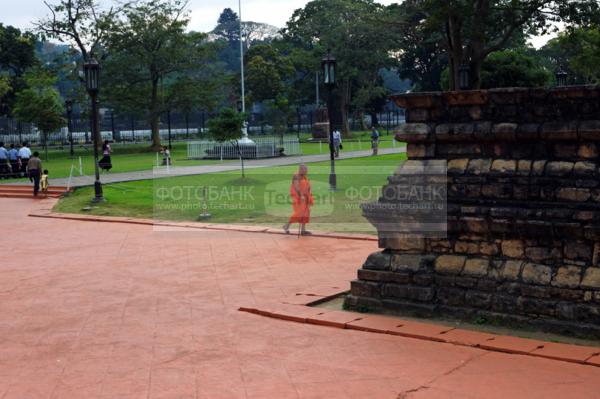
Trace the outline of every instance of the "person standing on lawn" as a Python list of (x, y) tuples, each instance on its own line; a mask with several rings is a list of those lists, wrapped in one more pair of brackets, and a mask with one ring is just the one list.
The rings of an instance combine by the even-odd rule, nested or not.
[(310, 235), (311, 233), (306, 230), (306, 226), (310, 221), (310, 208), (314, 203), (314, 199), (311, 190), (311, 185), (307, 175), (308, 172), (307, 165), (301, 164), (297, 173), (293, 176), (290, 188), (290, 193), (292, 200), (293, 213), (288, 222), (283, 227), (284, 232), (289, 235), (289, 229), (291, 224), (298, 223), (300, 226), (300, 235)]
[(31, 156), (31, 151), (28, 147), (28, 142), (23, 142), (25, 143), (22, 143), (21, 147), (18, 152), (18, 156), (20, 160), (21, 164), (21, 175), (24, 177), (28, 176), (27, 175), (27, 165), (29, 160)]
[(111, 148), (108, 140), (105, 140), (102, 146), (103, 155), (102, 159), (98, 162), (99, 167), (107, 172), (112, 168), (111, 155)]
[(15, 178), (19, 177), (20, 167), (19, 159), (18, 154), (18, 150), (16, 149), (14, 144), (10, 144), (10, 150), (8, 151), (11, 170), (11, 177)]
[(29, 175), (30, 181), (32, 181), (34, 185), (33, 188), (33, 195), (37, 196), (39, 191), (40, 185), (40, 181), (42, 169), (42, 162), (39, 157), (39, 153), (37, 151), (33, 153), (33, 155), (29, 160), (27, 166), (27, 170)]
[(340, 131), (337, 128), (333, 133), (333, 141), (335, 157), (338, 158), (339, 156), (340, 149), (342, 148), (342, 140)]
[(0, 142), (0, 178), (8, 178), (10, 174), (9, 152), (6, 149), (3, 142)]
[(373, 153), (371, 154), (374, 156), (378, 155), (379, 136), (380, 136), (375, 126), (372, 126), (371, 139), (371, 144)]

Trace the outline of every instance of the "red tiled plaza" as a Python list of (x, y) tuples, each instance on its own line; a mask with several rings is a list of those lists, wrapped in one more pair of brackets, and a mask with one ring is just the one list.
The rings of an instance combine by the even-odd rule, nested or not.
[(384, 334), (290, 322), (238, 311), (240, 307), (272, 303), (313, 287), (331, 287), (351, 280), (367, 255), (376, 249), (376, 242), (223, 231), (193, 230), (182, 232), (154, 232), (151, 226), (35, 218), (26, 215), (40, 203), (29, 200), (1, 199), (0, 213), (3, 223), (0, 270), (0, 399), (117, 398), (211, 398), (550, 398), (600, 398), (600, 367), (532, 357), (508, 354)]

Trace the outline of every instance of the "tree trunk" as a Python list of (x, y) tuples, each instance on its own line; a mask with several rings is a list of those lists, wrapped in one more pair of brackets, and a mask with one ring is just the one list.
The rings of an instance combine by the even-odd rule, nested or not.
[[(369, 113), (371, 118), (371, 126), (375, 126), (379, 125), (379, 121), (378, 119), (377, 112), (375, 111)], [(365, 130), (367, 129), (362, 129)]]
[(151, 137), (152, 141), (151, 148), (154, 151), (159, 151), (161, 148), (161, 142), (159, 129), (160, 121), (160, 114), (158, 108), (158, 79), (152, 80), (152, 89), (150, 105), (149, 110), (149, 115), (151, 130)]
[(344, 138), (348, 138), (352, 137), (352, 135), (349, 124), (348, 117), (349, 114), (348, 109), (350, 101), (350, 83), (347, 79), (343, 84), (341, 88), (340, 101), (339, 106), (341, 118), (341, 123), (342, 135)]

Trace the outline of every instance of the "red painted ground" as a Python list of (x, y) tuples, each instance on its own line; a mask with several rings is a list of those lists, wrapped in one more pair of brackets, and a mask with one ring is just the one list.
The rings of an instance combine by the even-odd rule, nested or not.
[(276, 320), (236, 310), (240, 307), (279, 299), (315, 286), (325, 286), (353, 278), (357, 267), (376, 246), (373, 242), (316, 238), (301, 238), (265, 234), (207, 231), (184, 233), (156, 233), (148, 226), (126, 224), (85, 222), (25, 217), (35, 202), (28, 200), (1, 199), (0, 206), (2, 260), (0, 264), (0, 399), (75, 398), (391, 398), (600, 398), (600, 368), (524, 356), (504, 354), (401, 337)]

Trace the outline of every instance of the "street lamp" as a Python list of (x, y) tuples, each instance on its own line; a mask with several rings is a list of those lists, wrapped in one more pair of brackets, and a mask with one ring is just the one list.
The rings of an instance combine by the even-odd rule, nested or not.
[(70, 155), (72, 159), (74, 157), (73, 138), (72, 128), (71, 124), (72, 118), (73, 104), (73, 100), (69, 98), (65, 101), (65, 105), (67, 116), (67, 126), (69, 138), (70, 146)]
[(335, 191), (337, 187), (335, 168), (335, 151), (333, 137), (334, 128), (333, 125), (333, 104), (332, 91), (335, 85), (336, 73), (336, 60), (329, 50), (323, 59), (321, 64), (324, 83), (328, 90), (328, 94), (327, 105), (329, 121), (329, 136), (330, 158), (330, 177), (329, 175), (330, 190)]
[(95, 179), (94, 185), (95, 195), (94, 202), (100, 202), (104, 200), (103, 196), (102, 187), (100, 180), (100, 174), (98, 162), (98, 137), (99, 133), (98, 118), (98, 101), (100, 66), (97, 61), (92, 58), (87, 61), (84, 65), (84, 69), (86, 89), (91, 99), (91, 129), (93, 140)]
[(170, 152), (172, 149), (171, 129), (171, 111), (169, 108), (167, 111), (168, 135), (168, 146)]
[(466, 90), (470, 89), (470, 68), (468, 64), (464, 63), (460, 65), (459, 70), (459, 86), (460, 90)]
[(556, 76), (557, 86), (566, 86), (567, 82), (568, 73), (561, 68), (558, 68), (560, 69), (556, 72)]

